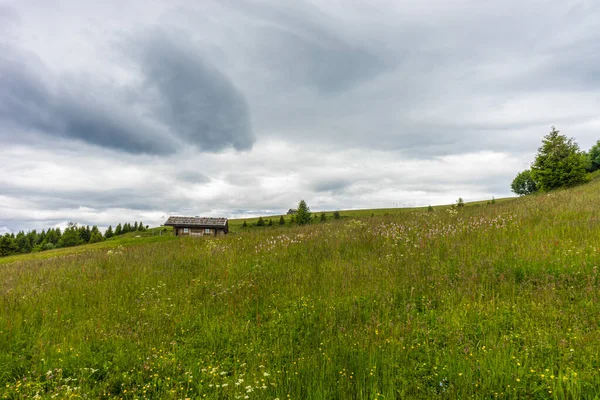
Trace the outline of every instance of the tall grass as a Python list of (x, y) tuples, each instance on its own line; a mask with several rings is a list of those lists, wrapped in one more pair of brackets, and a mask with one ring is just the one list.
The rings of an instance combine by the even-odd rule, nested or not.
[(600, 395), (600, 292), (598, 270), (600, 245), (598, 204), (600, 181), (574, 189), (485, 206), (468, 206), (454, 212), (441, 209), (337, 221), (304, 227), (264, 229), (208, 240), (185, 238), (50, 259), (18, 262), (0, 266), (0, 398), (58, 397), (119, 398), (301, 399), (490, 398), (593, 398)]

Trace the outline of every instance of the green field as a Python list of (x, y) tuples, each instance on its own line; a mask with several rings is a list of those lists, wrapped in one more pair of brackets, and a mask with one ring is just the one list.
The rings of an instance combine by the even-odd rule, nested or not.
[(221, 238), (199, 239), (165, 236), (129, 237), (99, 244), (22, 256), (0, 266), (0, 398), (74, 398), (341, 399), (472, 398), (587, 399), (600, 398), (600, 219), (600, 180), (574, 189), (458, 209), (382, 211), (380, 215), (346, 218), (300, 227), (254, 228)]
[[(413, 208), (391, 208), (369, 209), (345, 210), (339, 210), (341, 219), (370, 217), (372, 216), (379, 217), (384, 217), (393, 216), (399, 214), (411, 213), (417, 211), (422, 211), (427, 209), (427, 207), (415, 207)], [(229, 228), (230, 232), (243, 232), (254, 227), (244, 229), (242, 226), (244, 221), (249, 225), (256, 224), (258, 217), (251, 218), (229, 219)], [(265, 221), (272, 220), (274, 225), (278, 225), (280, 217), (283, 216), (287, 224), (290, 225), (290, 215), (285, 214), (283, 215), (271, 215), (262, 217)], [(312, 213), (314, 221), (313, 223), (320, 223), (319, 218), (321, 213), (325, 213), (327, 220), (332, 220), (334, 211), (316, 211)], [(489, 200), (481, 201), (465, 203), (467, 207), (486, 205)], [(503, 198), (494, 200), (496, 203), (500, 203), (513, 200), (516, 198)], [(434, 209), (439, 210), (447, 209), (449, 205), (435, 206)]]

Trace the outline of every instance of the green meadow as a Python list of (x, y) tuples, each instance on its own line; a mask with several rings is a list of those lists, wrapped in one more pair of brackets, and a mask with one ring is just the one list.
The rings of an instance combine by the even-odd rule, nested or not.
[(155, 232), (91, 245), (10, 258), (0, 266), (0, 398), (245, 399), (547, 399), (600, 399), (600, 227), (600, 179), (590, 183), (573, 189), (457, 208), (395, 210), (342, 213), (343, 218), (300, 227), (278, 226), (242, 230), (221, 238), (202, 239), (156, 236)]

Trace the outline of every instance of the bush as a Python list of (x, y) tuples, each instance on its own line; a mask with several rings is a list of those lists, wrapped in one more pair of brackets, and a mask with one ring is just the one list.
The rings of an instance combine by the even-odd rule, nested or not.
[(282, 215), (279, 220), (279, 225), (285, 225), (285, 219)]
[(597, 170), (600, 170), (600, 141), (599, 139), (594, 146), (592, 146), (587, 155), (588, 159), (588, 170), (589, 172), (593, 172)]
[(534, 193), (538, 190), (537, 185), (533, 179), (530, 170), (524, 170), (519, 173), (514, 179), (511, 184), (511, 190), (516, 194), (521, 196), (530, 194)]
[(265, 226), (265, 222), (263, 218), (261, 217), (259, 217), (257, 222), (256, 225), (260, 227)]
[(333, 214), (333, 218), (336, 219), (340, 219), (341, 217), (339, 211), (335, 211)]
[(464, 207), (465, 205), (464, 201), (460, 196), (459, 199), (458, 198), (456, 206), (459, 207)]
[(46, 251), (47, 250), (51, 250), (56, 248), (56, 246), (52, 243), (46, 243), (42, 245), (42, 250)]

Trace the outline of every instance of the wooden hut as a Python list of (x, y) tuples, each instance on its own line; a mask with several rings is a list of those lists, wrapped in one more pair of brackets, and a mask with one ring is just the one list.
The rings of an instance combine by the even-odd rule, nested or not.
[(173, 227), (176, 236), (218, 236), (228, 234), (228, 222), (227, 218), (194, 217), (188, 217), (170, 216), (164, 225)]

